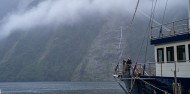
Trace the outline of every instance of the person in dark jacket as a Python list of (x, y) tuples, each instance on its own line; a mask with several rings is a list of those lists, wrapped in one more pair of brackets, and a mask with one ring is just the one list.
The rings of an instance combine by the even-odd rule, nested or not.
[(130, 76), (130, 70), (132, 62), (131, 59), (128, 59), (126, 63), (127, 65), (127, 70)]

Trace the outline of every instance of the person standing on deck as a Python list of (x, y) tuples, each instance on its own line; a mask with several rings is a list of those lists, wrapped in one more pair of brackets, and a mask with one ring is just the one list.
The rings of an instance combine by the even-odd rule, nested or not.
[(126, 61), (127, 65), (127, 69), (129, 76), (130, 74), (130, 70), (132, 62), (131, 59), (128, 58), (127, 63)]
[(125, 60), (123, 60), (123, 71), (122, 71), (124, 75), (126, 72), (127, 61)]

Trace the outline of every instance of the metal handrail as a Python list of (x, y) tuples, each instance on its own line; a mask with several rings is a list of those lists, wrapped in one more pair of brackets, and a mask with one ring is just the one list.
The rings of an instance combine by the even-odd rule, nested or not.
[[(156, 72), (155, 71), (156, 67), (155, 69), (155, 63), (149, 62), (150, 63), (145, 63), (131, 64), (125, 64), (125, 66), (122, 65), (124, 64), (120, 64), (117, 71), (116, 70), (116, 74), (126, 73), (124, 72), (126, 72), (124, 68), (125, 67), (129, 65), (130, 67), (130, 71), (127, 71), (131, 73), (130, 74), (132, 74), (131, 71), (132, 73), (133, 72), (136, 65), (136, 69), (137, 67), (140, 73), (144, 73), (144, 75), (148, 76), (155, 75)], [(144, 68), (145, 64), (147, 67)]]
[[(163, 68), (167, 67), (162, 65), (164, 64), (168, 64), (166, 63), (170, 64), (174, 64), (175, 68), (176, 66), (176, 64), (179, 63), (190, 62), (190, 60), (183, 60), (181, 61), (177, 60), (179, 61), (174, 61), (160, 62), (149, 62), (145, 63), (131, 64), (125, 64), (125, 66), (126, 66), (130, 65), (130, 71), (126, 71), (131, 73), (129, 74), (131, 74), (134, 72), (134, 68), (137, 68), (139, 72), (140, 72), (142, 76), (155, 76), (156, 74), (156, 64), (160, 64), (161, 65), (160, 68), (161, 66), (160, 72), (162, 77)], [(125, 75), (125, 73), (127, 74), (122, 63), (121, 65), (120, 63), (119, 68), (116, 72), (116, 74), (123, 75)], [(146, 65), (146, 67), (143, 66)], [(179, 65), (182, 66), (184, 65)], [(157, 72), (159, 72), (158, 70)], [(165, 69), (164, 70), (165, 72)]]
[(164, 38), (170, 37), (183, 34), (190, 33), (189, 28), (189, 22), (190, 18), (185, 18), (187, 19), (183, 19), (176, 21), (175, 21), (168, 23), (160, 25), (159, 25), (152, 27), (151, 28), (151, 40), (159, 39)]
[(190, 20), (190, 18), (184, 18), (186, 19), (182, 19), (175, 21), (171, 22), (160, 25), (154, 26), (150, 28), (153, 28), (161, 26), (170, 24), (183, 21), (188, 20), (186, 21)]

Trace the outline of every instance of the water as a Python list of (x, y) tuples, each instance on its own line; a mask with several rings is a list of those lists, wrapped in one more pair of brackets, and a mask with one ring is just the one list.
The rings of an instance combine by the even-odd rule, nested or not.
[(0, 88), (2, 92), (1, 94), (124, 94), (124, 93), (121, 89), (116, 82), (7, 82), (5, 83), (0, 83)]

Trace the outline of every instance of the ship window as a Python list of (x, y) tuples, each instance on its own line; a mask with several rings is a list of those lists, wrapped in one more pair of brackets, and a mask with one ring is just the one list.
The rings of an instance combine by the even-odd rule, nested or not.
[(174, 61), (174, 47), (168, 47), (166, 48), (167, 54), (167, 61), (169, 62)]
[(186, 59), (185, 49), (185, 45), (179, 45), (181, 46), (177, 46), (177, 60), (180, 61), (185, 61)]
[(162, 48), (158, 48), (157, 51), (157, 62), (161, 63), (162, 62), (164, 61), (164, 49)]

